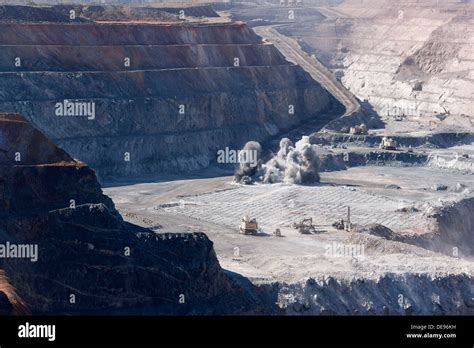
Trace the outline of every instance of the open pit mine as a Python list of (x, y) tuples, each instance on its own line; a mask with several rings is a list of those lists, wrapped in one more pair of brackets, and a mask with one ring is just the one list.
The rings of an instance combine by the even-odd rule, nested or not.
[(180, 1), (100, 5), (76, 4), (0, 5), (0, 314), (299, 315), (474, 315), (474, 2), (342, 0), (248, 1)]

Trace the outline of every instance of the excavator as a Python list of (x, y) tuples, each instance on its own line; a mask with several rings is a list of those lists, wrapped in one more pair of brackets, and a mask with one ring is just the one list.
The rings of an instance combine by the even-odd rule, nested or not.
[(312, 218), (306, 218), (297, 223), (293, 223), (293, 228), (297, 230), (298, 230), (299, 233), (304, 234), (314, 234), (318, 233), (318, 232), (313, 224)]

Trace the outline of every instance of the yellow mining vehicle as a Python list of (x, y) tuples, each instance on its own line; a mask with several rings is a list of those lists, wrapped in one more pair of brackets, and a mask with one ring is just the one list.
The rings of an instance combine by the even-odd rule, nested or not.
[(387, 150), (396, 150), (397, 148), (397, 144), (396, 140), (387, 137), (383, 137), (381, 142), (379, 146), (380, 149)]
[(239, 233), (247, 235), (250, 234), (255, 235), (260, 233), (261, 231), (255, 218), (250, 218), (250, 215), (246, 215), (242, 218), (241, 223), (239, 229)]
[(366, 135), (368, 132), (367, 126), (365, 124), (361, 124), (354, 127), (350, 127), (349, 132), (352, 135)]

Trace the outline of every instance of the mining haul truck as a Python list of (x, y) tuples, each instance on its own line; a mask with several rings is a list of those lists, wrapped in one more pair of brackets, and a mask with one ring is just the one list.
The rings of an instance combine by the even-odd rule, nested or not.
[(241, 223), (239, 229), (239, 233), (247, 235), (250, 234), (255, 235), (261, 232), (258, 226), (258, 224), (255, 218), (251, 218), (247, 215), (242, 218)]
[(397, 148), (397, 143), (394, 139), (385, 137), (384, 138), (383, 136), (382, 141), (379, 146), (380, 149), (387, 150), (396, 150)]

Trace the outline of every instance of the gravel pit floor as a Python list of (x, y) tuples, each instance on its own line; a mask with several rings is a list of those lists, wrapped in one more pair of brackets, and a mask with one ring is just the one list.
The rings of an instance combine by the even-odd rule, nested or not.
[[(352, 221), (357, 224), (380, 223), (400, 233), (425, 233), (432, 222), (426, 213), (433, 207), (470, 196), (474, 190), (474, 182), (472, 174), (425, 167), (381, 167), (367, 166), (336, 172), (323, 173), (321, 185), (305, 186), (279, 184), (243, 186), (231, 184), (232, 176), (116, 186), (111, 185), (103, 191), (112, 198), (125, 218), (132, 222), (146, 227), (161, 226), (155, 233), (204, 231), (214, 243), (215, 249), (222, 267), (247, 277), (255, 283), (266, 283), (278, 281), (295, 282), (310, 277), (334, 276), (343, 279), (362, 278), (376, 278), (387, 273), (425, 273), (436, 275), (474, 273), (474, 261), (447, 256), (407, 244), (385, 240), (377, 237), (345, 232), (334, 229), (332, 223), (345, 217), (347, 206), (351, 207)], [(264, 233), (257, 236), (242, 235), (237, 233), (240, 220), (246, 213), (257, 219)], [(305, 217), (311, 217), (320, 234), (300, 235), (291, 225)], [(447, 189), (439, 192), (432, 188), (437, 184), (447, 185)], [(283, 236), (275, 237), (272, 232), (279, 227)], [(406, 207), (416, 207), (416, 211), (408, 212), (399, 211)], [(463, 184), (463, 192), (456, 192), (456, 184)]]

